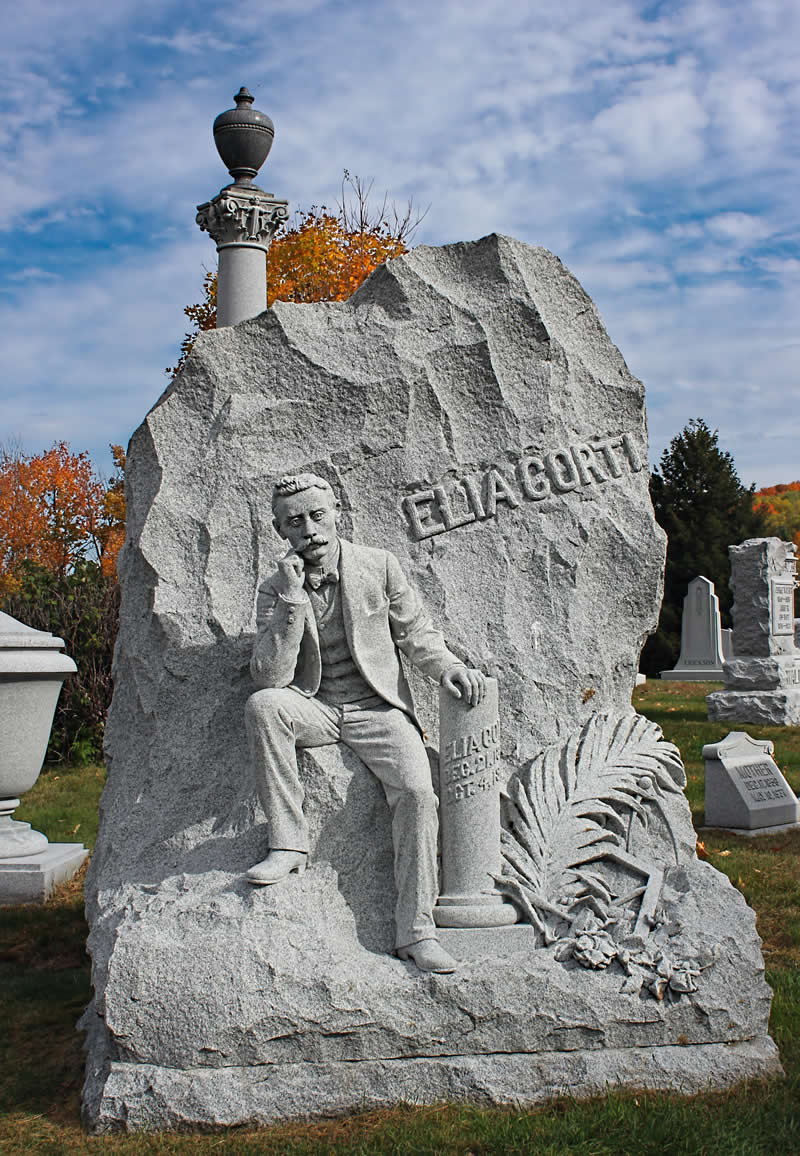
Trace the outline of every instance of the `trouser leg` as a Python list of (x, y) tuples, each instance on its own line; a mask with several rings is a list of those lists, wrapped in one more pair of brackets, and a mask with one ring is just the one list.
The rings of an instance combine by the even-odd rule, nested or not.
[(270, 849), (294, 850), (307, 853), (309, 849), (308, 826), (302, 810), (304, 793), (297, 769), (296, 747), (310, 748), (334, 743), (340, 739), (337, 712), (319, 700), (307, 698), (291, 688), (261, 690), (250, 696), (245, 709), (245, 723), (259, 798), (268, 821)]
[(438, 893), (437, 861), (436, 857), (438, 828), (437, 802), (432, 785), (428, 758), (419, 732), (406, 714), (398, 709), (388, 706), (367, 710), (344, 709), (340, 738), (355, 752), (382, 783), (391, 814), (397, 901), (395, 915), (397, 947), (404, 947), (437, 935), (431, 912)]

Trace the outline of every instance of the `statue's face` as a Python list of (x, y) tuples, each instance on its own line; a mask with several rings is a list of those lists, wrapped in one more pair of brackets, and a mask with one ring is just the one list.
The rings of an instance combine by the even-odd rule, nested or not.
[(273, 525), (280, 536), (288, 541), (295, 551), (306, 561), (314, 565), (320, 564), (336, 544), (338, 538), (337, 531), (341, 506), (328, 492), (313, 487), (298, 493), (279, 498), (275, 506)]

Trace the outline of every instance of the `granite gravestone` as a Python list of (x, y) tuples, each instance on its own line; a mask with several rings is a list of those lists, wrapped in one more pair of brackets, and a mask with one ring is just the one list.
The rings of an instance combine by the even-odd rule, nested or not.
[(691, 581), (683, 605), (680, 656), (675, 669), (661, 672), (661, 678), (666, 680), (709, 681), (721, 680), (723, 674), (722, 665), (725, 660), (719, 605), (719, 601), (714, 591), (714, 584), (702, 575)]
[(797, 561), (793, 544), (774, 538), (749, 539), (740, 545), (729, 547), (732, 574), (734, 635), (733, 640), (734, 655), (724, 665), (725, 688), (707, 695), (708, 715), (711, 721), (732, 720), (768, 725), (800, 725), (800, 652), (795, 645), (793, 616)]
[[(659, 615), (665, 542), (649, 504), (644, 392), (607, 336), (590, 299), (552, 253), (492, 235), (473, 243), (418, 249), (379, 268), (348, 302), (277, 306), (254, 320), (200, 336), (188, 364), (133, 435), (128, 458), (128, 540), (119, 560), (123, 599), (107, 740), (109, 775), (87, 889), (95, 997), (83, 1020), (89, 1036), (84, 1113), (93, 1131), (234, 1124), (439, 1100), (521, 1103), (619, 1085), (694, 1089), (780, 1069), (766, 1028), (770, 1002), (753, 915), (725, 877), (698, 860), (678, 752), (629, 707), (640, 650)], [(388, 810), (380, 786), (353, 754), (338, 744), (305, 752), (299, 760), (311, 841), (308, 868), (273, 887), (254, 888), (245, 875), (268, 843), (244, 736), (258, 587), (285, 550), (271, 528), (270, 494), (276, 477), (308, 470), (326, 478), (343, 501), (343, 537), (393, 552), (456, 656), (474, 662), (499, 683), (499, 784), (504, 790), (498, 887), (522, 920), (514, 927), (452, 929), (462, 963), (454, 975), (426, 974), (392, 956), (394, 891)], [(408, 670), (437, 780), (437, 685)]]
[(797, 798), (773, 759), (774, 745), (770, 740), (756, 740), (744, 732), (730, 732), (722, 742), (704, 745), (703, 754), (705, 762), (705, 826), (727, 828), (744, 834), (756, 834), (768, 830), (797, 826), (800, 815)]

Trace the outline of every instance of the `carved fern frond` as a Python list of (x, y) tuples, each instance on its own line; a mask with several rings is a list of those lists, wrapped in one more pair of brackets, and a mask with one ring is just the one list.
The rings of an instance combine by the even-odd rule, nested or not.
[(680, 792), (686, 780), (678, 748), (663, 740), (659, 726), (633, 713), (622, 716), (594, 715), (575, 736), (548, 748), (510, 779), (503, 797), (503, 831), (501, 837), (503, 876), (497, 881), (515, 903), (524, 894), (526, 908), (537, 910), (551, 930), (545, 937), (552, 940), (553, 919), (568, 919), (571, 908), (580, 900), (602, 913), (614, 900), (606, 880), (593, 868), (604, 857), (629, 860), (635, 823), (646, 828), (654, 811), (659, 812), (672, 839), (677, 859), (677, 846), (662, 800), (666, 794)]

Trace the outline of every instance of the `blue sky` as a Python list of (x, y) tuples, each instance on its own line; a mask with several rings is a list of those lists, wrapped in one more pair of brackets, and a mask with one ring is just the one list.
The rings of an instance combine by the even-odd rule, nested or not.
[(203, 7), (166, 0), (30, 0), (7, 15), (0, 50), (0, 149), (0, 247), (4, 271), (0, 292), (3, 367), (0, 442), (16, 438), (32, 453), (63, 437), (109, 472), (108, 442), (125, 442), (164, 388), (187, 324), (182, 307), (200, 298), (204, 269), (215, 267), (215, 246), (194, 224), (195, 208), (228, 181), (210, 136), (213, 119), (244, 83), (276, 124), (275, 144), (258, 182), (296, 208), (336, 201), (344, 168), (429, 211), (414, 241), (434, 245), (500, 231), (555, 251), (594, 298), (611, 337), (647, 388), (652, 462), (691, 417), (704, 417), (732, 453), (743, 482), (767, 485), (800, 478), (800, 227), (797, 190), (800, 173), (800, 7), (792, 0), (658, 2), (505, 0), (234, 0)]

